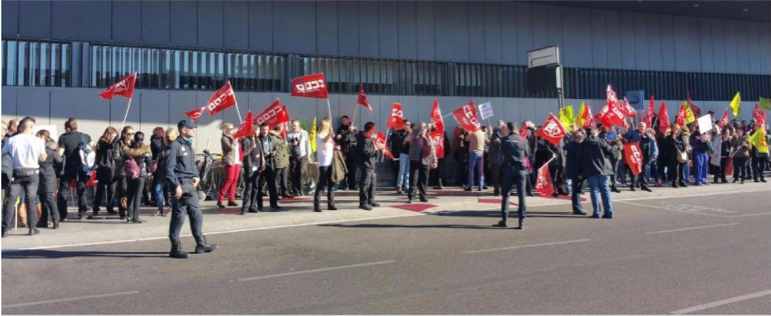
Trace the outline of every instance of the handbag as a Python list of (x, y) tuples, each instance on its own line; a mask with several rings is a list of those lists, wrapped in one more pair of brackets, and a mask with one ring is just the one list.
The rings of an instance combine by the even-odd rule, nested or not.
[(676, 156), (678, 163), (685, 163), (688, 161), (687, 152), (685, 151), (678, 151)]

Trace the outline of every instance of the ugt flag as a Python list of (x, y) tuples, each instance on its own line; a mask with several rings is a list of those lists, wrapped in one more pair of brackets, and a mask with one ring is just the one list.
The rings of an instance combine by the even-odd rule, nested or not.
[(458, 123), (460, 127), (470, 133), (480, 130), (481, 126), (478, 118), (476, 106), (473, 102), (464, 105), (453, 111), (452, 115)]
[(293, 96), (325, 99), (328, 98), (328, 90), (324, 73), (315, 73), (292, 79), (291, 84), (292, 89), (291, 94)]
[(535, 190), (540, 196), (545, 197), (551, 197), (554, 193), (554, 187), (552, 182), (550, 173), (549, 168), (549, 163), (555, 158), (552, 158), (540, 167), (537, 172), (537, 178), (535, 186)]
[(550, 143), (555, 145), (559, 143), (566, 134), (566, 132), (559, 119), (550, 113), (547, 117), (542, 126), (538, 131), (537, 135)]
[(387, 126), (389, 129), (398, 130), (405, 128), (404, 112), (403, 114), (401, 103), (396, 102), (392, 104), (391, 114), (388, 121)]
[(636, 143), (628, 143), (624, 144), (624, 158), (631, 172), (636, 176), (642, 172), (643, 156), (639, 144), (635, 142)]
[(230, 81), (227, 81), (222, 87), (215, 91), (209, 99), (206, 106), (208, 110), (210, 115), (214, 115), (220, 112), (236, 105), (237, 101), (232, 87)]
[(135, 85), (137, 77), (137, 73), (135, 72), (124, 77), (119, 81), (115, 83), (100, 93), (100, 97), (106, 100), (111, 100), (115, 95), (122, 96), (128, 98), (132, 98), (135, 89)]

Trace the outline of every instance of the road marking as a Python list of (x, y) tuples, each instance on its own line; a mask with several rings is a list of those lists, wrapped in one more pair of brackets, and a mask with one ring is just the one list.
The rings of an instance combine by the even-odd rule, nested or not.
[(577, 240), (560, 241), (534, 244), (530, 244), (515, 246), (508, 247), (494, 248), (475, 250), (464, 251), (463, 254), (473, 254), (491, 252), (511, 250), (540, 247), (547, 246), (553, 246), (570, 244), (587, 242), (591, 239), (575, 239)]
[(707, 225), (699, 226), (694, 226), (675, 229), (667, 230), (663, 230), (650, 232), (646, 232), (646, 234), (657, 234), (688, 231), (696, 230), (714, 228), (732, 226), (740, 224), (738, 223), (726, 223), (724, 224)]
[(90, 299), (110, 297), (119, 296), (139, 294), (139, 291), (127, 291), (125, 292), (121, 292), (102, 294), (82, 296), (67, 298), (56, 299), (31, 302), (14, 304), (7, 305), (3, 305), (2, 308), (14, 308), (30, 306), (47, 304), (67, 302), (83, 300)]
[(705, 310), (725, 305), (758, 298), (771, 295), (771, 290), (765, 290), (761, 291), (726, 299), (700, 305), (698, 305), (670, 312), (670, 314), (686, 314)]
[(394, 260), (386, 260), (384, 261), (380, 261), (347, 265), (331, 267), (315, 269), (292, 272), (260, 276), (244, 278), (239, 278), (238, 281), (242, 282), (269, 279), (306, 274), (324, 272), (347, 269), (356, 268), (375, 266), (380, 265), (391, 264), (397, 262)]

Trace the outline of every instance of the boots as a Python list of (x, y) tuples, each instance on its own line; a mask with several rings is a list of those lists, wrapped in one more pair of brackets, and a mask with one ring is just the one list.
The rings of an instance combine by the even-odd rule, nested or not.
[(212, 252), (217, 248), (216, 244), (208, 244), (206, 241), (205, 237), (202, 237), (200, 242), (196, 245), (195, 252), (197, 254), (207, 253)]
[(169, 255), (170, 257), (180, 259), (186, 259), (188, 258), (188, 254), (182, 250), (182, 246), (181, 241), (171, 241), (172, 246)]
[(333, 193), (332, 192), (328, 192), (327, 197), (328, 210), (336, 210), (339, 208), (336, 208), (335, 203), (335, 198)]

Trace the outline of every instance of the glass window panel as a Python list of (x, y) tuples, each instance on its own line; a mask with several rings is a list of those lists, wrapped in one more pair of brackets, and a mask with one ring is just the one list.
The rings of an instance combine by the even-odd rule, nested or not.
[(18, 43), (15, 41), (8, 41), (6, 51), (6, 61), (5, 68), (6, 72), (5, 76), (6, 84), (13, 86), (17, 85), (17, 77), (18, 51)]

